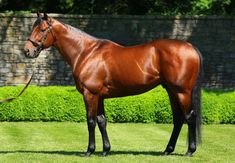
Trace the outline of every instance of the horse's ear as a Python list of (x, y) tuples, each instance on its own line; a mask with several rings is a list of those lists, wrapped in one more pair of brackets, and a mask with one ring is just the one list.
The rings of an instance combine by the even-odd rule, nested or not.
[(47, 20), (48, 18), (47, 12), (46, 14), (44, 11), (44, 19)]
[(40, 12), (37, 12), (37, 17), (41, 17), (41, 16)]

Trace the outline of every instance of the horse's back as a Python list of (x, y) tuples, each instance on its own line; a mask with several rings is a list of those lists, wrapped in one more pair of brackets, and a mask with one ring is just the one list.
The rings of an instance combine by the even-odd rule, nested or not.
[(119, 73), (117, 80), (120, 79), (119, 82), (125, 81), (124, 86), (125, 84), (136, 85), (140, 89), (142, 85), (144, 89), (148, 90), (157, 85), (162, 83), (167, 84), (171, 86), (180, 88), (184, 91), (187, 89), (191, 89), (195, 83), (197, 77), (200, 70), (200, 58), (197, 52), (191, 44), (185, 41), (176, 40), (170, 39), (162, 39), (154, 41), (148, 43), (134, 46), (126, 47), (115, 47), (119, 50), (114, 50), (112, 54), (115, 56), (113, 67), (115, 69), (114, 74)]

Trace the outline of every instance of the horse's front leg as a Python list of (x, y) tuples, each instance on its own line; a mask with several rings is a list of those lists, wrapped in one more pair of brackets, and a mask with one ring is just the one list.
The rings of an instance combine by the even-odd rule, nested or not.
[(100, 97), (98, 107), (98, 111), (97, 120), (100, 131), (102, 136), (103, 144), (103, 151), (102, 156), (106, 156), (109, 152), (111, 147), (110, 148), (110, 144), (108, 136), (106, 129), (107, 122), (106, 121), (104, 109), (104, 99)]
[(86, 156), (90, 156), (91, 154), (95, 152), (96, 145), (95, 144), (95, 130), (97, 119), (97, 114), (98, 104), (99, 96), (97, 95), (92, 94), (89, 90), (85, 89), (83, 93), (83, 96), (86, 108), (87, 114), (87, 121), (89, 136), (88, 148), (87, 149)]

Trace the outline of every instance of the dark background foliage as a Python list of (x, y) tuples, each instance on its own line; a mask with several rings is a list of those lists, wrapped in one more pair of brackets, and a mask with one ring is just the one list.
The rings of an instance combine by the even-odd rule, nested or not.
[(11, 11), (16, 12), (37, 12), (37, 11), (53, 13), (79, 14), (108, 14), (117, 15), (121, 14), (142, 15), (158, 14), (159, 15), (233, 15), (235, 12), (235, 0), (92, 0), (88, 1), (82, 0), (55, 0), (57, 1), (47, 0), (0, 0), (0, 12), (7, 12)]

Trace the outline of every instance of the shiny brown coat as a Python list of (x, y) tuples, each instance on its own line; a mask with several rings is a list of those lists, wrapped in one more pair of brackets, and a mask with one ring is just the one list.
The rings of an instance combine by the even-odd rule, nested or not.
[(110, 145), (106, 129), (106, 123), (103, 100), (107, 98), (126, 96), (143, 93), (161, 84), (168, 92), (173, 112), (174, 128), (169, 142), (164, 153), (168, 154), (174, 151), (175, 146), (179, 133), (184, 121), (187, 122), (189, 129), (189, 145), (186, 155), (191, 155), (196, 149), (196, 128), (198, 127), (197, 133), (200, 134), (201, 115), (200, 114), (200, 81), (202, 65), (201, 60), (201, 56), (198, 50), (194, 48), (191, 44), (183, 41), (164, 39), (153, 41), (145, 44), (129, 47), (125, 47), (111, 41), (97, 38), (91, 36), (78, 29), (60, 22), (47, 16), (47, 14), (42, 15), (38, 14), (38, 18), (35, 23), (30, 37), (25, 45), (25, 53), (27, 57), (37, 57), (41, 50), (53, 46), (57, 48), (71, 67), (76, 85), (78, 91), (83, 94), (85, 105), (86, 103), (88, 129), (89, 133), (89, 142), (87, 151), (87, 155), (91, 155), (95, 150), (95, 136), (94, 131), (97, 122), (102, 135), (103, 143), (103, 155), (107, 155), (110, 149)]

